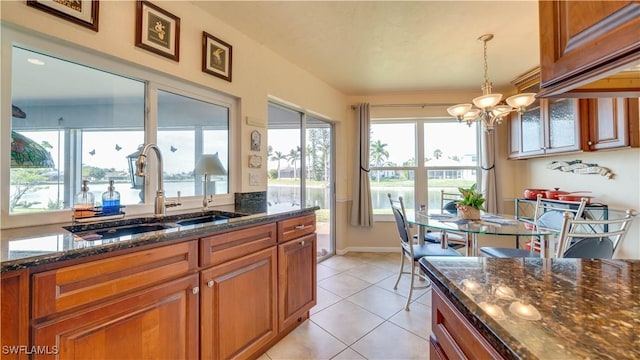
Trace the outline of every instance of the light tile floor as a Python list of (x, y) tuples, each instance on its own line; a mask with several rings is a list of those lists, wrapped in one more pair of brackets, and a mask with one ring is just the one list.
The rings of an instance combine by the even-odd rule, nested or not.
[(382, 359), (386, 360), (429, 359), (428, 340), (431, 329), (431, 288), (414, 290), (410, 311), (405, 311), (404, 306), (408, 292), (409, 276), (403, 275), (397, 290), (393, 290), (401, 259), (399, 253), (349, 253), (343, 256), (334, 256), (318, 264), (317, 273), (318, 287), (317, 291), (318, 297), (317, 305), (312, 309), (310, 318), (262, 355), (258, 360), (339, 359)]

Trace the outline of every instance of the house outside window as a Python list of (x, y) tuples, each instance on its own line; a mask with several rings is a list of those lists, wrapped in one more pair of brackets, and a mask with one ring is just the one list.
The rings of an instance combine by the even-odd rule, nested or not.
[(448, 192), (457, 192), (458, 187), (467, 187), (479, 182), (480, 171), (479, 156), (478, 126), (468, 127), (450, 119), (372, 119), (370, 142), (370, 180), (374, 215), (391, 214), (387, 193), (391, 193), (393, 197), (402, 196), (408, 213), (425, 204), (430, 212), (439, 212), (441, 204), (441, 190)]

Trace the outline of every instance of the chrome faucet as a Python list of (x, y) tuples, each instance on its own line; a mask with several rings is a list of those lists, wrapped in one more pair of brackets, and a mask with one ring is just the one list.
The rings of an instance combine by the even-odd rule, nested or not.
[(203, 199), (203, 211), (204, 211), (208, 210), (209, 206), (209, 204), (213, 202), (213, 195), (207, 195), (207, 183), (208, 175), (206, 171), (204, 174), (204, 179), (203, 194), (204, 192)]
[(163, 180), (162, 176), (163, 172), (163, 162), (160, 150), (156, 144), (146, 144), (142, 149), (136, 162), (136, 176), (145, 176), (147, 161), (147, 154), (151, 148), (153, 149), (157, 158), (157, 188), (154, 206), (154, 211), (156, 216), (164, 216), (166, 211), (166, 207), (173, 207), (181, 205), (180, 198), (180, 193), (178, 190), (178, 196), (177, 200), (166, 200), (164, 195), (163, 186)]

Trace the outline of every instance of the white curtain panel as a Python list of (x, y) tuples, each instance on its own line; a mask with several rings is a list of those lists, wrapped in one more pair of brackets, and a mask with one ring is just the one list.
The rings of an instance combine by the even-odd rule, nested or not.
[(370, 105), (367, 103), (363, 103), (356, 106), (356, 115), (358, 135), (355, 140), (356, 147), (355, 152), (356, 158), (354, 162), (353, 200), (352, 204), (350, 221), (351, 225), (365, 227), (373, 227), (373, 213), (370, 186), (369, 175), (370, 129)]
[(496, 173), (496, 164), (495, 160), (496, 154), (496, 143), (495, 138), (497, 131), (493, 130), (490, 134), (485, 131), (482, 132), (481, 147), (481, 158), (482, 180), (481, 178), (482, 188), (482, 192), (486, 198), (485, 207), (489, 213), (499, 213), (497, 196)]

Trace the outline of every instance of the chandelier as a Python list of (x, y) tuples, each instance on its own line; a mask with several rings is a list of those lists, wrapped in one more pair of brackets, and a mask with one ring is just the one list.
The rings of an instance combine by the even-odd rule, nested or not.
[(483, 95), (475, 98), (472, 101), (476, 107), (474, 108), (472, 104), (458, 104), (447, 108), (447, 112), (451, 115), (457, 118), (459, 122), (465, 121), (469, 127), (476, 120), (482, 121), (484, 125), (485, 131), (489, 133), (493, 132), (494, 124), (500, 124), (505, 116), (514, 111), (521, 113), (525, 111), (527, 106), (531, 105), (535, 100), (535, 93), (525, 93), (514, 95), (506, 99), (507, 105), (503, 104), (499, 104), (503, 95), (498, 93), (492, 93), (492, 86), (488, 78), (487, 47), (487, 42), (493, 39), (493, 34), (484, 34), (477, 39), (483, 43), (484, 51), (484, 83), (482, 86)]

